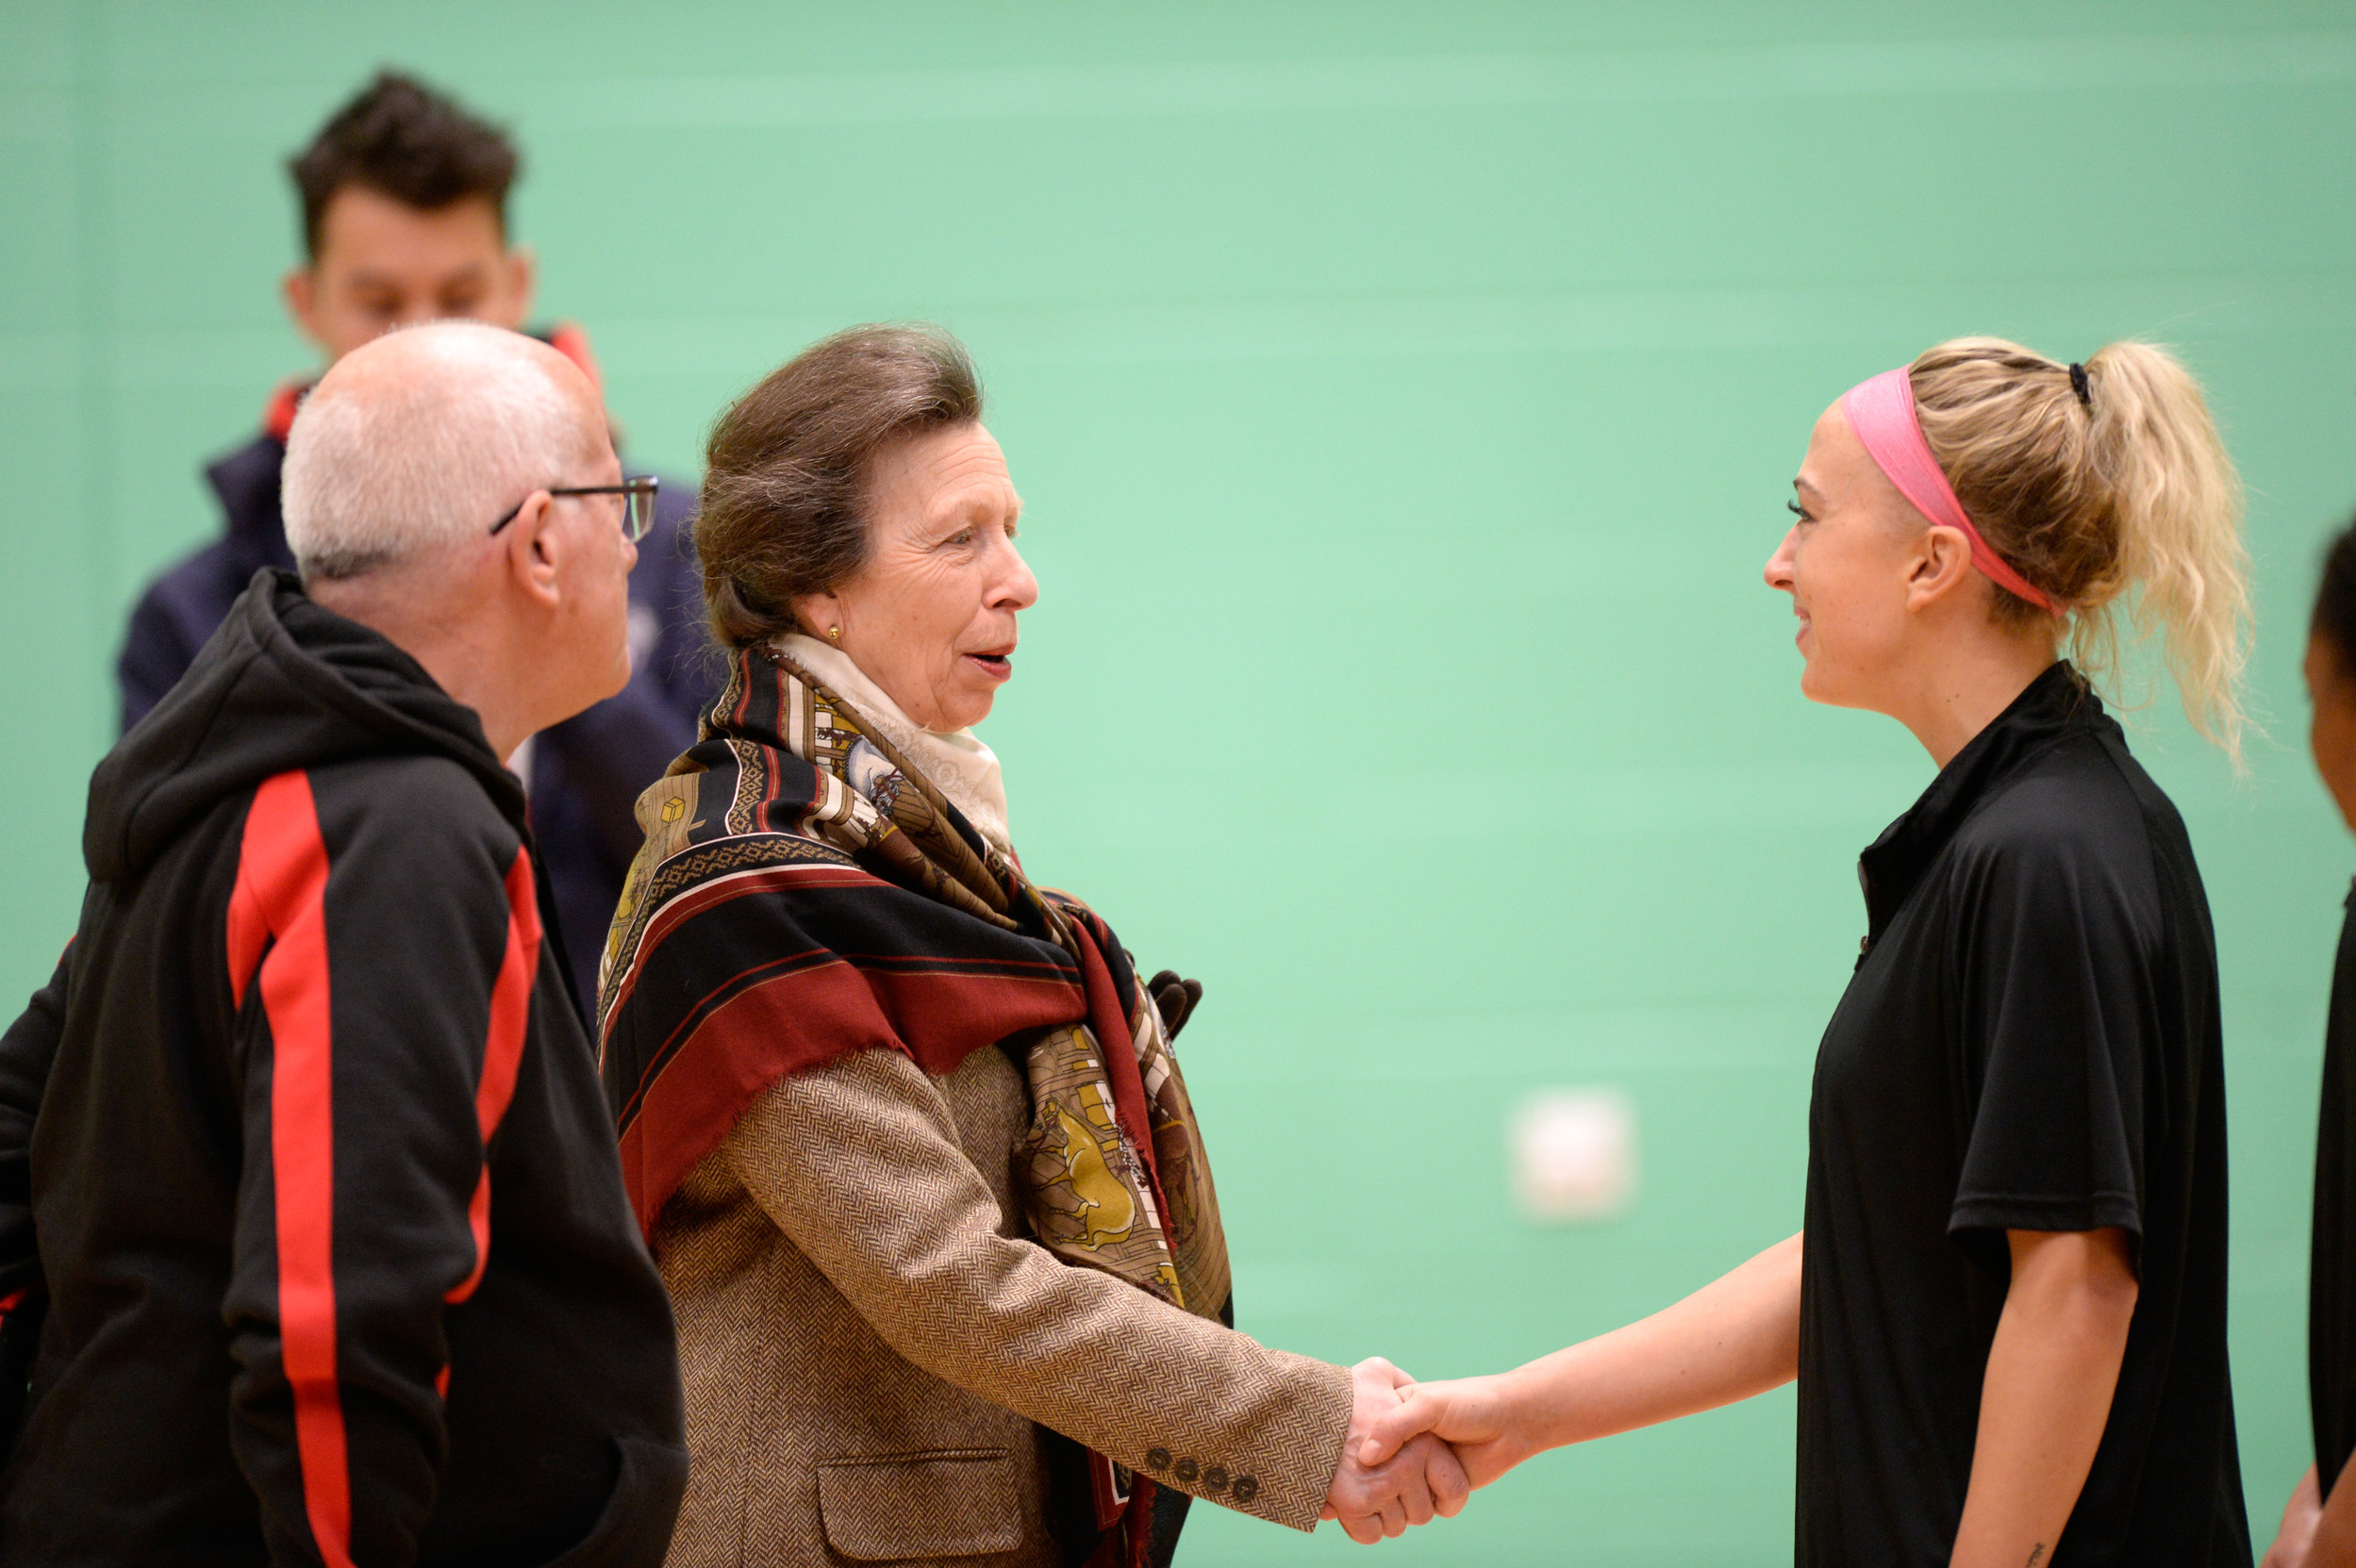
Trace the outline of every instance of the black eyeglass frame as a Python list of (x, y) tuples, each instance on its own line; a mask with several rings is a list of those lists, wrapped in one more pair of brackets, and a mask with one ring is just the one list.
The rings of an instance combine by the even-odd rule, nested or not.
[[(654, 474), (627, 477), (618, 485), (547, 487), (546, 492), (553, 497), (618, 494), (625, 498), (622, 525), (626, 536), (634, 543), (642, 540), (653, 525), (659, 478)], [(530, 498), (526, 496), (491, 526), (488, 533), (494, 537), (515, 520)]]

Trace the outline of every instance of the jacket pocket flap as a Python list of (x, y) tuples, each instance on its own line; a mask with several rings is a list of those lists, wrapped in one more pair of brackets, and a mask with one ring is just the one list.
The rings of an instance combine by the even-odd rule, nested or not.
[(826, 1539), (836, 1553), (859, 1562), (983, 1556), (1014, 1551), (1022, 1543), (1018, 1477), (1012, 1455), (1003, 1448), (940, 1450), (821, 1461), (818, 1470), (821, 1512)]

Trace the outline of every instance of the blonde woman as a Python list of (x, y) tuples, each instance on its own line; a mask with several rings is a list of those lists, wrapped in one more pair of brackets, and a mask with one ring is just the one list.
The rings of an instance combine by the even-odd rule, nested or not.
[(1819, 1047), (1803, 1230), (1655, 1316), (1499, 1376), (1423, 1385), (1378, 1423), (1362, 1461), (1424, 1430), (1453, 1443), (1477, 1486), (1535, 1453), (1799, 1384), (1797, 1562), (1980, 1568), (2248, 1563), (2226, 1349), (2226, 1141), (2215, 947), (2205, 898), (2183, 825), (2064, 650), (2090, 664), (2110, 650), (2123, 595), (2157, 628), (2191, 720), (2235, 753), (2247, 601), (2236, 480), (2192, 377), (2159, 349), (2118, 342), (2078, 366), (1979, 338), (1949, 342), (1851, 390), (1820, 417), (1796, 484), (1795, 523), (1765, 570), (1768, 586), (1792, 595), (1808, 698), (1883, 713), (1905, 724), (1940, 767), (1935, 782), (1862, 856), (1867, 923), (1854, 975)]

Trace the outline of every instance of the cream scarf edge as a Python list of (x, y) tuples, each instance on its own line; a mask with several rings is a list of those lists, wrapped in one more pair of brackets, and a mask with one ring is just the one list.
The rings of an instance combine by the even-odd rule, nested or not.
[(936, 732), (918, 725), (841, 650), (802, 633), (786, 633), (776, 639), (775, 646), (854, 706), (859, 717), (872, 722), (893, 747), (925, 770), (926, 780), (941, 792), (981, 834), (1004, 852), (1012, 855), (1000, 760), (970, 728), (948, 732)]

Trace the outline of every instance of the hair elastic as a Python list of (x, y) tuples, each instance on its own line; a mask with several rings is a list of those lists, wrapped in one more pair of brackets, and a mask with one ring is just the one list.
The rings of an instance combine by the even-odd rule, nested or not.
[(2071, 362), (2067, 368), (2073, 391), (2083, 407), (2091, 411), (2090, 385), (2086, 369), (2082, 363)]
[(2031, 584), (1995, 552), (1972, 523), (1937, 462), (1922, 432), (1912, 388), (1910, 367), (1900, 367), (1867, 379), (1844, 394), (1840, 403), (1849, 422), (1875, 463), (1917, 511), (1934, 525), (1955, 528), (1966, 536), (1973, 564), (1994, 583), (2049, 615), (2062, 615), (2066, 607)]

